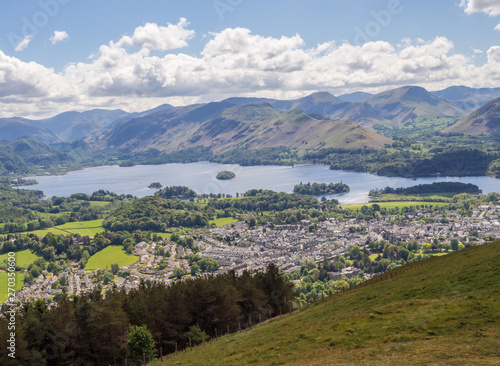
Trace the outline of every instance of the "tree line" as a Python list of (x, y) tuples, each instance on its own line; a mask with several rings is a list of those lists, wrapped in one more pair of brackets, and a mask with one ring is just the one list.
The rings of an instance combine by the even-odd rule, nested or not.
[(454, 194), (464, 193), (479, 194), (481, 191), (478, 186), (470, 183), (452, 182), (435, 182), (431, 184), (422, 184), (405, 188), (396, 188), (388, 187), (378, 190), (376, 189), (369, 192), (369, 196), (376, 197), (385, 194), (412, 195), (421, 194), (444, 193), (456, 193)]
[(302, 182), (299, 184), (294, 186), (293, 192), (299, 194), (304, 194), (316, 196), (320, 195), (335, 194), (346, 193), (350, 191), (350, 187), (346, 184), (340, 183), (317, 183), (315, 182), (311, 184), (310, 182), (303, 184)]
[[(166, 354), (198, 342), (194, 334), (197, 327), (206, 335), (206, 339), (245, 328), (264, 320), (290, 311), (293, 298), (293, 285), (271, 263), (266, 269), (252, 273), (246, 271), (239, 277), (233, 272), (212, 276), (197, 277), (191, 280), (178, 281), (168, 285), (157, 283), (148, 285), (143, 282), (138, 288), (129, 291), (113, 289), (107, 291), (104, 298), (98, 291), (80, 296), (60, 296), (56, 305), (49, 308), (45, 302), (38, 300), (19, 307), (16, 317), (16, 360), (11, 359), (3, 351), (0, 356), (0, 364), (7, 366), (40, 364), (51, 365), (123, 365), (127, 354), (127, 338), (130, 327), (146, 325), (155, 342), (156, 350)], [(10, 336), (7, 317), (0, 317), (0, 340), (5, 345)]]

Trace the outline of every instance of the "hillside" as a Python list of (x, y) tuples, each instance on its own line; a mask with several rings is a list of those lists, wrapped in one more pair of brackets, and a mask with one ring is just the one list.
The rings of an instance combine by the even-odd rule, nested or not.
[(497, 98), (484, 105), (468, 116), (460, 120), (455, 124), (444, 130), (445, 133), (462, 133), (470, 135), (480, 135), (482, 134), (500, 136), (500, 98)]
[(348, 119), (353, 121), (357, 123), (365, 128), (372, 128), (375, 124), (382, 123), (387, 123), (380, 113), (373, 108), (370, 104), (363, 102), (350, 103), (348, 102), (344, 102), (334, 106), (330, 111), (329, 115), (331, 119)]
[(42, 127), (38, 126), (34, 126), (30, 124), (32, 121), (26, 119), (18, 118), (2, 118), (0, 121), (0, 140), (13, 141), (21, 137), (26, 136), (32, 137), (44, 142), (49, 143), (53, 143), (59, 141), (58, 137), (51, 131)]
[(28, 136), (47, 143), (53, 143), (63, 141), (74, 141), (83, 139), (94, 133), (101, 131), (117, 123), (134, 118), (141, 117), (171, 108), (173, 107), (168, 104), (163, 104), (153, 109), (134, 113), (129, 113), (119, 109), (115, 110), (94, 109), (82, 112), (71, 111), (62, 113), (46, 119), (34, 120), (22, 118), (0, 118), (0, 133), (1, 139), (11, 141), (23, 136)]
[(384, 118), (390, 121), (390, 124), (395, 125), (412, 120), (419, 116), (440, 117), (461, 117), (466, 113), (447, 101), (435, 97), (422, 87), (408, 86), (380, 93), (366, 99), (363, 101), (369, 104)]
[(80, 112), (72, 111), (63, 113), (47, 119), (34, 121), (30, 122), (34, 126), (41, 126), (51, 131), (58, 136), (61, 141), (72, 141), (82, 139), (94, 132), (104, 128), (117, 119), (128, 115), (128, 113), (122, 110), (111, 110), (95, 109), (90, 111)]
[[(300, 154), (323, 147), (350, 148), (360, 148), (364, 147), (381, 148), (392, 140), (369, 131), (349, 120), (338, 120), (334, 121), (314, 118), (297, 109), (286, 111), (279, 111), (266, 102), (259, 102), (235, 105), (223, 100), (221, 102), (175, 108), (117, 124), (111, 131), (93, 142), (97, 147), (130, 148), (140, 151), (153, 148), (166, 152), (170, 152), (198, 146), (209, 147), (215, 154), (238, 148), (256, 148), (285, 146), (298, 149)], [(317, 95), (304, 102), (303, 106), (323, 108), (324, 97), (330, 101), (330, 97), (323, 95)]]
[(492, 244), (468, 248), (448, 255), (410, 264), (371, 280), (363, 285), (332, 297), (302, 310), (264, 324), (255, 326), (250, 330), (224, 337), (208, 343), (152, 363), (154, 365), (245, 365), (249, 364), (268, 365), (422, 365), (496, 365), (500, 356), (500, 306), (500, 267), (500, 241)]
[[(67, 153), (58, 151), (45, 143), (36, 139), (29, 137), (21, 137), (12, 142), (8, 141), (4, 141), (0, 147), (0, 151), (4, 153), (3, 158), (8, 159), (12, 156), (22, 159), (23, 162), (19, 161), (18, 163), (22, 166), (26, 163), (33, 165), (48, 165), (61, 164), (65, 162), (70, 162), (74, 159), (69, 155)], [(14, 168), (13, 172), (17, 172)]]

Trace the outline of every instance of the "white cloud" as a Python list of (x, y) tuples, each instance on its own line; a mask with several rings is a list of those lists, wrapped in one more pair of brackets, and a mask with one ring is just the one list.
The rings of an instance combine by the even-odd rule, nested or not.
[(494, 29), (500, 31), (500, 23), (496, 25)]
[(462, 0), (460, 5), (464, 9), (465, 13), (470, 14), (480, 12), (482, 12), (492, 16), (500, 15), (500, 0)]
[(28, 47), (29, 44), (33, 38), (31, 35), (29, 36), (25, 36), (15, 48), (15, 51), (18, 52), (22, 51), (23, 50)]
[(494, 46), (490, 48), (487, 53), (487, 56), (489, 63), (500, 63), (500, 46)]
[(147, 23), (143, 26), (136, 28), (132, 36), (123, 36), (117, 43), (117, 47), (132, 46), (149, 50), (157, 50), (166, 51), (185, 47), (188, 45), (187, 40), (193, 38), (195, 34), (194, 30), (185, 29), (190, 23), (184, 18), (180, 18), (178, 23), (175, 26), (169, 23), (166, 27), (158, 25), (154, 23)]
[(474, 48), (472, 49), (475, 55), (476, 54), (482, 54), (483, 52), (483, 51), (479, 49)]
[(50, 42), (51, 40), (52, 44), (55, 44), (64, 40), (69, 39), (69, 37), (66, 31), (54, 31), (53, 37), (52, 35), (50, 38)]
[[(65, 110), (78, 110), (96, 108), (122, 108), (128, 110), (142, 110), (167, 102), (178, 105), (203, 101), (219, 100), (231, 95), (262, 96), (278, 98), (294, 98), (319, 90), (327, 90), (337, 94), (359, 90), (377, 92), (404, 85), (418, 85), (431, 90), (437, 90), (453, 85), (466, 85), (472, 87), (492, 87), (500, 84), (500, 46), (494, 46), (486, 51), (487, 59), (482, 66), (476, 66), (471, 58), (459, 53), (454, 53), (453, 43), (445, 37), (438, 37), (428, 41), (405, 39), (396, 47), (385, 41), (369, 42), (361, 46), (331, 41), (308, 48), (301, 36), (264, 37), (244, 28), (229, 28), (209, 36), (200, 55), (188, 55), (181, 52), (165, 52), (181, 46), (194, 34), (186, 29), (187, 21), (181, 19), (177, 25), (162, 27), (156, 25), (139, 27), (129, 39), (123, 37), (117, 42), (104, 45), (87, 61), (71, 64), (59, 73), (34, 62), (27, 63), (0, 53), (0, 109), (3, 115), (17, 115), (26, 116), (55, 114)], [(159, 30), (166, 28), (188, 31), (183, 35), (173, 36), (171, 31), (162, 30), (162, 34), (170, 34), (168, 41), (144, 36), (154, 34), (149, 29)], [(163, 55), (149, 55), (152, 49), (165, 51)], [(131, 45), (140, 48), (134, 50)]]

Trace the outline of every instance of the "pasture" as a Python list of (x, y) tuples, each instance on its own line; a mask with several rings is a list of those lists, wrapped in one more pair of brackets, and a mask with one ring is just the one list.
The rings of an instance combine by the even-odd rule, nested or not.
[[(8, 299), (9, 290), (8, 289), (8, 273), (6, 272), (0, 272), (0, 304), (4, 302)], [(19, 272), (16, 272), (15, 281), (16, 279), (14, 288), (17, 292), (23, 286), (24, 282), (24, 274), (23, 274)]]
[(110, 269), (112, 264), (117, 263), (120, 267), (127, 266), (136, 262), (139, 260), (139, 257), (135, 255), (129, 254), (124, 251), (122, 246), (112, 245), (114, 246), (109, 246), (91, 256), (88, 261), (85, 270), (97, 269)]
[(238, 221), (238, 220), (232, 217), (226, 217), (224, 218), (217, 218), (209, 221), (210, 226), (211, 225), (214, 224), (218, 227), (234, 223)]
[[(28, 249), (25, 250), (17, 252), (15, 252), (15, 258), (16, 266), (23, 268), (27, 268), (30, 264), (34, 262), (41, 257), (40, 257), (32, 252)], [(7, 253), (4, 254), (0, 255), (0, 262), (2, 262), (9, 257)]]

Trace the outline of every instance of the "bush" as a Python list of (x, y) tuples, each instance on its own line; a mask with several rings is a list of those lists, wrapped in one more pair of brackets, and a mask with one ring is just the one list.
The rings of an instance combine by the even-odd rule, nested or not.
[(146, 325), (141, 326), (137, 326), (131, 325), (129, 329), (127, 345), (127, 355), (130, 361), (134, 364), (142, 364), (143, 359), (145, 356), (146, 362), (153, 360), (156, 356), (156, 350), (154, 341), (151, 333), (147, 330)]

